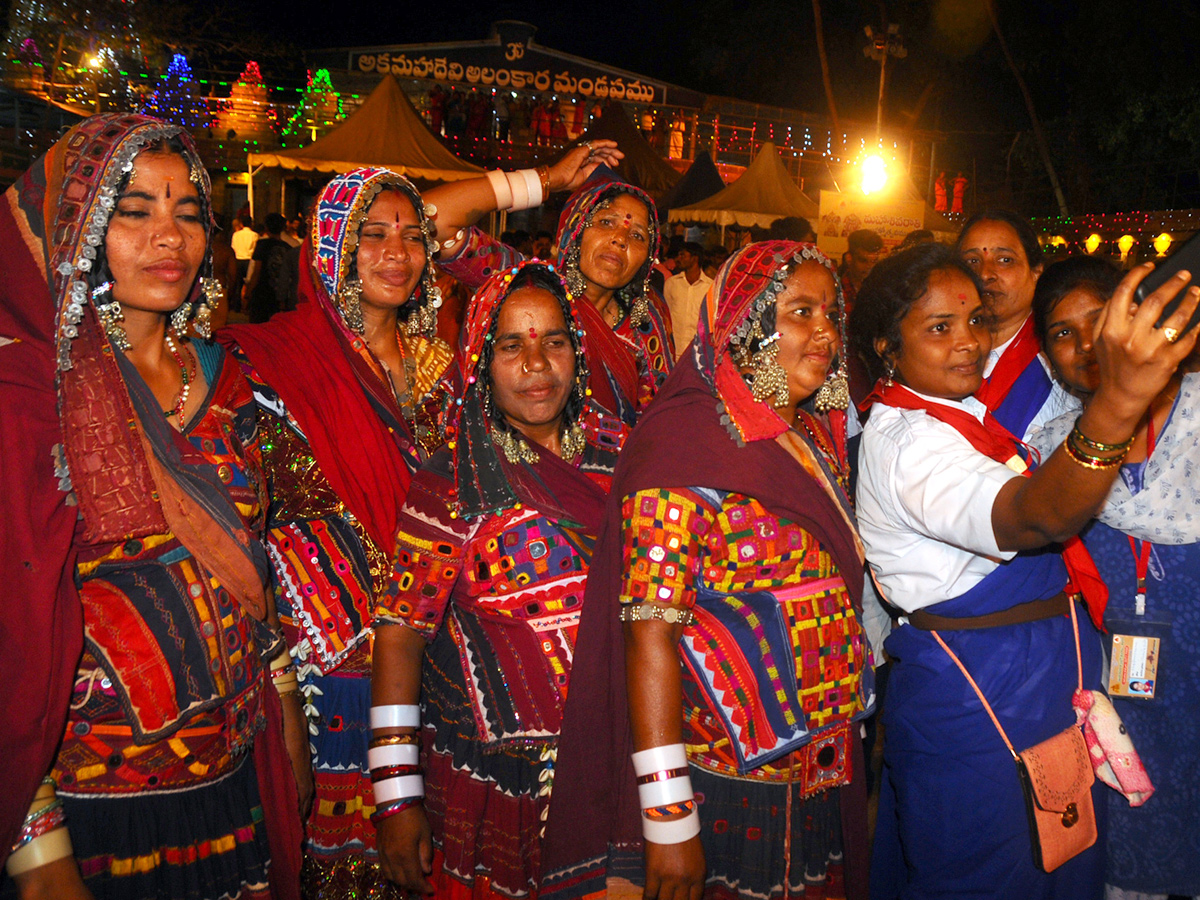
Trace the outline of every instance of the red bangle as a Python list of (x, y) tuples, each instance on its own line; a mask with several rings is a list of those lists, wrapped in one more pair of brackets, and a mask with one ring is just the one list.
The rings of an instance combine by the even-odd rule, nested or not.
[(422, 769), (416, 765), (396, 765), (380, 767), (371, 770), (371, 781), (373, 783), (395, 777), (411, 775), (419, 775), (423, 774)]
[(422, 804), (423, 798), (419, 797), (415, 797), (392, 801), (377, 808), (375, 812), (371, 814), (370, 819), (373, 824), (376, 824), (384, 819), (397, 814), (405, 810), (413, 807)]

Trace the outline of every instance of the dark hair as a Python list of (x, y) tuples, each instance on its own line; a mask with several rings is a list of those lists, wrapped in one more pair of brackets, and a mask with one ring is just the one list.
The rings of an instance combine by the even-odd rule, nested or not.
[(285, 230), (287, 223), (286, 219), (279, 213), (273, 212), (267, 215), (265, 221), (265, 227), (268, 234), (273, 235), (279, 235)]
[(1011, 210), (998, 208), (985, 210), (975, 213), (966, 221), (955, 244), (955, 252), (962, 254), (964, 240), (972, 227), (981, 222), (988, 221), (1001, 222), (1010, 226), (1016, 234), (1021, 244), (1030, 268), (1036, 268), (1044, 263), (1044, 254), (1032, 227), (1026, 218)]
[(933, 232), (927, 229), (918, 229), (907, 234), (895, 250), (897, 253), (919, 244), (924, 243), (934, 242), (935, 238)]
[(982, 299), (985, 293), (978, 277), (949, 246), (936, 243), (923, 243), (880, 261), (865, 279), (856, 298), (847, 326), (851, 347), (862, 359), (872, 378), (880, 378), (886, 373), (887, 362), (874, 346), (881, 337), (885, 342), (890, 357), (899, 354), (902, 348), (900, 324), (915, 303), (927, 292), (930, 278), (935, 271), (953, 270), (962, 273), (971, 281)]
[(680, 249), (685, 250), (694, 257), (702, 258), (704, 253), (704, 248), (700, 243), (692, 241), (686, 241)]
[(237, 218), (243, 226), (248, 228), (253, 227), (253, 218), (247, 213), (243, 213)]
[(812, 240), (815, 233), (809, 221), (803, 217), (789, 216), (774, 220), (768, 228), (768, 239), (775, 240), (787, 240), (803, 242)]
[(523, 288), (543, 290), (553, 295), (559, 303), (575, 358), (575, 384), (569, 393), (563, 412), (564, 421), (569, 423), (578, 421), (582, 413), (589, 373), (586, 360), (580, 350), (580, 338), (571, 307), (570, 299), (556, 271), (548, 265), (526, 264), (513, 278), (496, 310), (490, 325), (488, 338), (483, 342), (477, 370), (483, 392), (481, 396), (486, 398), (485, 411), (492, 423), (504, 428), (509, 427), (501, 412), (495, 407), (491, 399), (492, 395), (491, 366), (494, 354), (494, 338), (503, 305), (512, 294)]
[(1123, 277), (1122, 269), (1104, 257), (1082, 256), (1072, 257), (1052, 264), (1046, 268), (1039, 278), (1033, 295), (1032, 310), (1036, 338), (1045, 347), (1049, 319), (1054, 309), (1068, 293), (1080, 288), (1092, 291), (1102, 301), (1106, 301), (1113, 293)]
[(883, 238), (876, 232), (869, 229), (861, 229), (850, 233), (848, 237), (848, 248), (851, 253), (859, 251), (867, 253), (877, 253), (883, 249)]

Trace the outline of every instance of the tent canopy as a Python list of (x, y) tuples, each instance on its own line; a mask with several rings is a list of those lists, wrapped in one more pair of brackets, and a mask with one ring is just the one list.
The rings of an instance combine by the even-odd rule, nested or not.
[(607, 104), (600, 115), (579, 138), (579, 142), (595, 139), (607, 139), (616, 141), (619, 148), (626, 156), (615, 169), (623, 179), (641, 188), (656, 199), (672, 188), (681, 178), (678, 172), (653, 149), (634, 125), (625, 110), (618, 104)]
[(307, 147), (270, 153), (250, 153), (248, 159), (249, 168), (274, 167), (309, 172), (344, 173), (365, 165), (384, 166), (408, 177), (432, 181), (450, 181), (475, 177), (483, 173), (483, 169), (458, 158), (443, 146), (428, 128), (401, 89), (395, 77), (388, 73), (355, 112), (336, 128)]
[(659, 214), (665, 218), (669, 209), (687, 206), (705, 200), (727, 187), (709, 153), (705, 152), (699, 154), (677, 184), (662, 197), (659, 203)]
[(791, 216), (803, 217), (815, 222), (819, 214), (818, 205), (801, 192), (781, 161), (773, 143), (765, 142), (750, 165), (737, 180), (713, 196), (687, 206), (671, 209), (668, 221), (710, 223), (722, 226), (734, 225), (765, 228), (779, 218)]

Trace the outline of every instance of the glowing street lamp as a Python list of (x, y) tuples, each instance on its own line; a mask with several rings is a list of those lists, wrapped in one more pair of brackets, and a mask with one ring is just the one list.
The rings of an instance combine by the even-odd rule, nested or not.
[(886, 163), (882, 157), (873, 153), (862, 161), (862, 189), (864, 194), (869, 194), (881, 191), (885, 186), (888, 180), (888, 176)]

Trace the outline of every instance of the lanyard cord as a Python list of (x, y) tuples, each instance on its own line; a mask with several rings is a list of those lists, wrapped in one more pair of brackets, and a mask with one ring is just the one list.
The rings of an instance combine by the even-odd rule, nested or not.
[[(1146, 595), (1147, 589), (1146, 582), (1150, 557), (1153, 544), (1149, 541), (1137, 541), (1131, 534), (1128, 538), (1134, 558), (1136, 578), (1135, 609), (1135, 615), (1140, 617), (1146, 614)], [(1148, 462), (1154, 450), (1155, 444), (1155, 435), (1152, 416), (1148, 424), (1146, 461)]]

